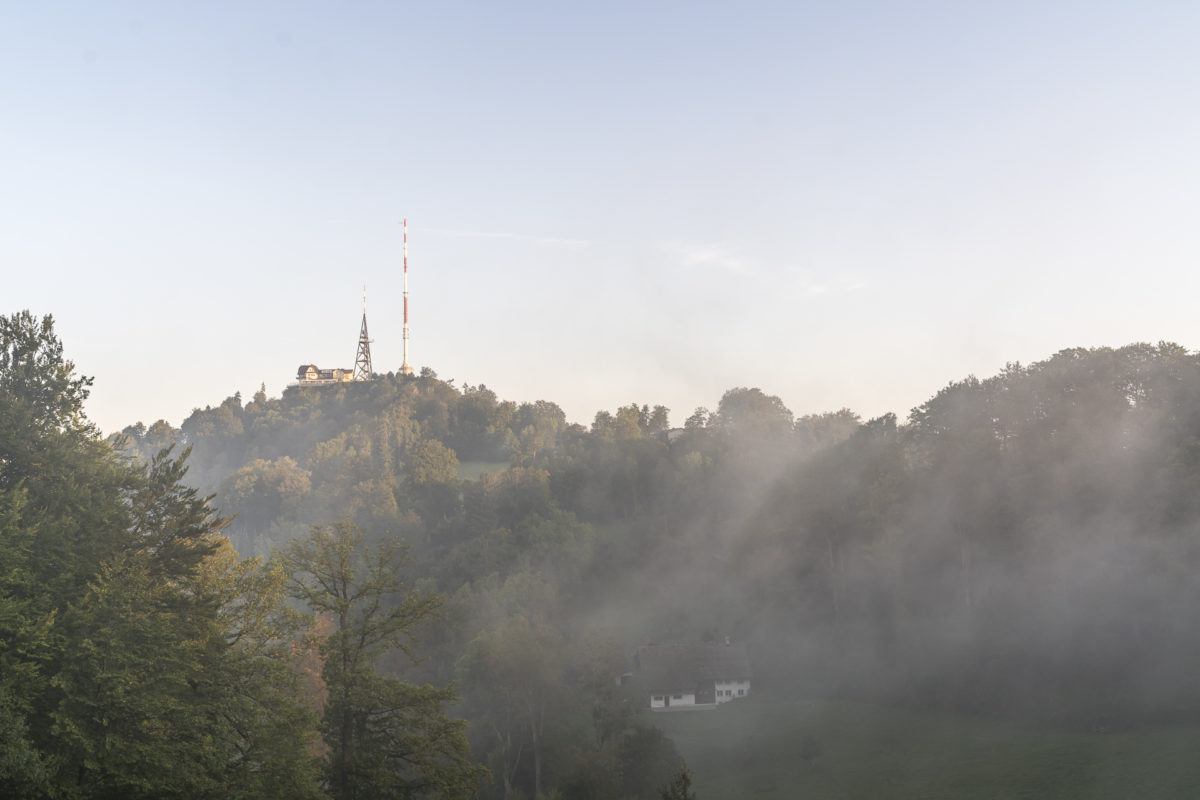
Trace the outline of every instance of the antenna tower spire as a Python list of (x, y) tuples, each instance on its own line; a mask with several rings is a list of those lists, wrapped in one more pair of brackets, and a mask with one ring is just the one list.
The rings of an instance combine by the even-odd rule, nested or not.
[(354, 381), (366, 381), (374, 378), (369, 345), (372, 341), (368, 335), (366, 312), (366, 288), (364, 283), (363, 290), (363, 314), (353, 377)]
[[(408, 273), (407, 262), (407, 221), (404, 217), (403, 222), (403, 310), (404, 314), (403, 325), (403, 362), (399, 372), (404, 375), (412, 375), (414, 370), (409, 361), (409, 345), (410, 333), (408, 313), (408, 290), (407, 277)], [(364, 333), (365, 331), (365, 313), (364, 315)]]

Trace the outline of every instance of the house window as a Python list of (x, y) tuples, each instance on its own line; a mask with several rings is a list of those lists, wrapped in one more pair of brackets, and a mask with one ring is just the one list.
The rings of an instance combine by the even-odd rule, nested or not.
[(673, 695), (672, 698), (674, 700), (680, 700), (682, 699), (682, 695)]
[(738, 692), (738, 696), (744, 696), (745, 694), (745, 690), (743, 689), (739, 689)]

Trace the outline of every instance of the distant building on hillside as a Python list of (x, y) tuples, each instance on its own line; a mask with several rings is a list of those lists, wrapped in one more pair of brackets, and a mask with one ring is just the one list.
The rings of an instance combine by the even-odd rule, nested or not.
[(682, 644), (649, 644), (638, 647), (633, 656), (635, 675), (645, 694), (651, 710), (712, 709), (721, 704), (749, 694), (752, 674), (745, 643), (730, 643), (727, 638), (723, 643)]
[(297, 377), (297, 385), (302, 386), (327, 385), (339, 383), (350, 382), (354, 380), (354, 369), (335, 368), (331, 369), (321, 369), (312, 364), (299, 366)]

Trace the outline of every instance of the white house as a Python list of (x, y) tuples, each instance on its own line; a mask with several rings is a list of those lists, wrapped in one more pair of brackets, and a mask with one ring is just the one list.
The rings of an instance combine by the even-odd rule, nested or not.
[(723, 703), (748, 695), (750, 690), (751, 670), (744, 643), (729, 643), (727, 639), (725, 643), (681, 644), (651, 644), (638, 647), (633, 656), (635, 672), (648, 698), (649, 706), (652, 710), (697, 709), (712, 709)]

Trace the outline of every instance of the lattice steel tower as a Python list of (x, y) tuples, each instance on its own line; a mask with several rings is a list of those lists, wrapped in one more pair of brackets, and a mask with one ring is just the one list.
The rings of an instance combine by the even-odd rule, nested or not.
[(368, 335), (366, 312), (366, 292), (364, 284), (363, 291), (363, 315), (353, 376), (353, 380), (358, 381), (373, 380), (373, 371), (370, 352), (370, 345), (372, 341)]

